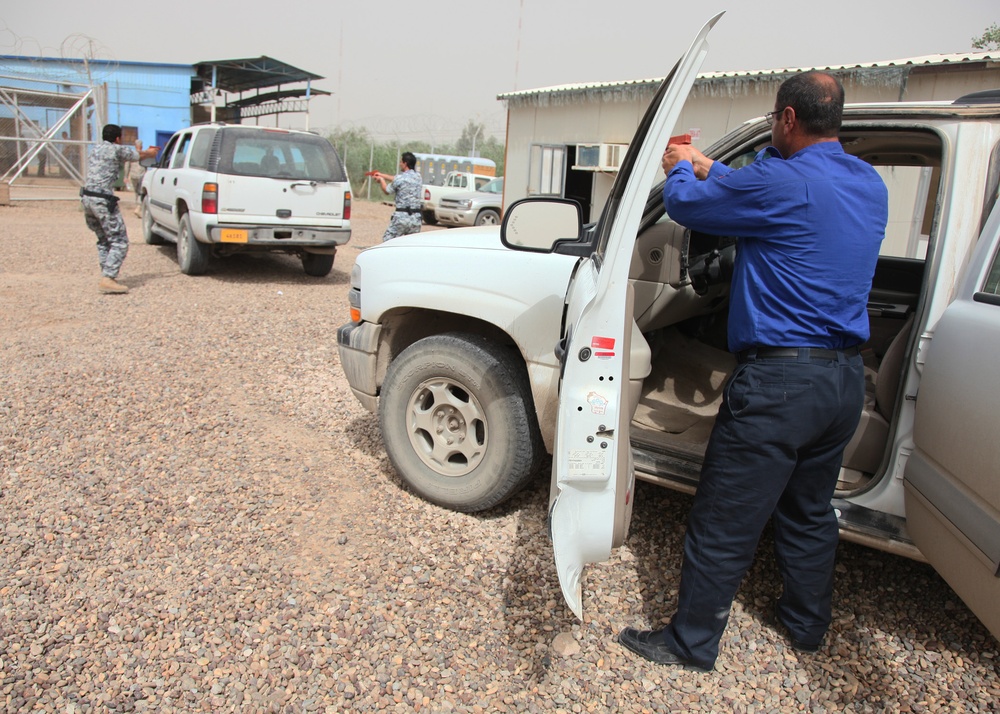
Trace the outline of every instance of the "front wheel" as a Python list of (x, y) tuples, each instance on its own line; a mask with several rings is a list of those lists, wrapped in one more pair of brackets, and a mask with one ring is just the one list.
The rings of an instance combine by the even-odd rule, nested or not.
[(462, 512), (478, 512), (502, 503), (525, 485), (538, 468), (544, 452), (527, 377), (515, 354), (482, 337), (462, 334), (444, 334), (421, 339), (399, 354), (390, 364), (381, 389), (379, 417), (386, 452), (400, 476), (414, 492), (433, 503)]
[(189, 217), (186, 213), (181, 217), (177, 239), (177, 253), (179, 266), (182, 273), (188, 275), (198, 275), (203, 273), (207, 270), (209, 259), (209, 246), (198, 242), (193, 233)]
[(302, 254), (302, 260), (304, 271), (307, 275), (317, 277), (325, 277), (331, 272), (335, 257), (333, 254), (318, 254), (306, 252)]
[(479, 226), (490, 225), (499, 225), (500, 221), (500, 214), (496, 211), (492, 209), (485, 209), (478, 214), (475, 225)]

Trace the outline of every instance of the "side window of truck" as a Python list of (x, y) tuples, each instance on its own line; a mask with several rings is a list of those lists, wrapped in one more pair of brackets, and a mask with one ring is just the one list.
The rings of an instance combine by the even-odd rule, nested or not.
[(212, 142), (216, 132), (216, 129), (204, 129), (197, 134), (190, 152), (189, 166), (193, 168), (207, 169)]

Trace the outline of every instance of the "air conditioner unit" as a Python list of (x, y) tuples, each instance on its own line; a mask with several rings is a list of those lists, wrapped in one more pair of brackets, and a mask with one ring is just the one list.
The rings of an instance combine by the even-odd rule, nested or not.
[(628, 144), (603, 144), (577, 144), (576, 149), (576, 159), (572, 169), (588, 171), (617, 172), (628, 149)]
[(627, 152), (629, 144), (600, 144), (600, 153), (599, 170), (617, 172)]

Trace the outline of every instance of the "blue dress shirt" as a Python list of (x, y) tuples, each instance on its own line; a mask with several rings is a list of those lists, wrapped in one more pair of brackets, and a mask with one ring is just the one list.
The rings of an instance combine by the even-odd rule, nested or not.
[(682, 160), (669, 172), (662, 196), (669, 217), (690, 229), (714, 235), (739, 237), (731, 290), (728, 329), (729, 350), (736, 352), (754, 346), (841, 348), (862, 344), (869, 338), (869, 322), (866, 307), (879, 251), (888, 219), (888, 191), (880, 176), (869, 164), (846, 153), (838, 141), (814, 143), (784, 160), (773, 146), (761, 151), (753, 163), (736, 171), (715, 161), (706, 180), (697, 180), (690, 162)]

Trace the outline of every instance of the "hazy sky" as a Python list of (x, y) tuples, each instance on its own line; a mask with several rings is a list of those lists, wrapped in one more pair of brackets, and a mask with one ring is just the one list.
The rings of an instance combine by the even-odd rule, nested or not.
[[(312, 100), (311, 129), (322, 130), (336, 126), (366, 126), (380, 137), (425, 138), (430, 132), (443, 142), (455, 140), (469, 118), (483, 122), (494, 134), (503, 137), (506, 110), (496, 98), (499, 93), (576, 82), (629, 80), (664, 76), (708, 17), (723, 9), (728, 11), (710, 35), (711, 49), (703, 70), (747, 70), (866, 62), (971, 50), (971, 40), (1000, 18), (999, 0), (881, 0), (784, 3), (743, 0), (678, 3), (643, 0), (465, 0), (281, 2), (275, 0), (142, 2), (116, 5), (83, 0), (8, 0), (0, 14), (0, 54), (82, 57), (86, 46), (99, 59), (190, 64), (203, 61), (266, 55), (325, 77), (313, 85), (334, 95)], [(302, 114), (283, 117), (282, 126), (303, 126)]]

